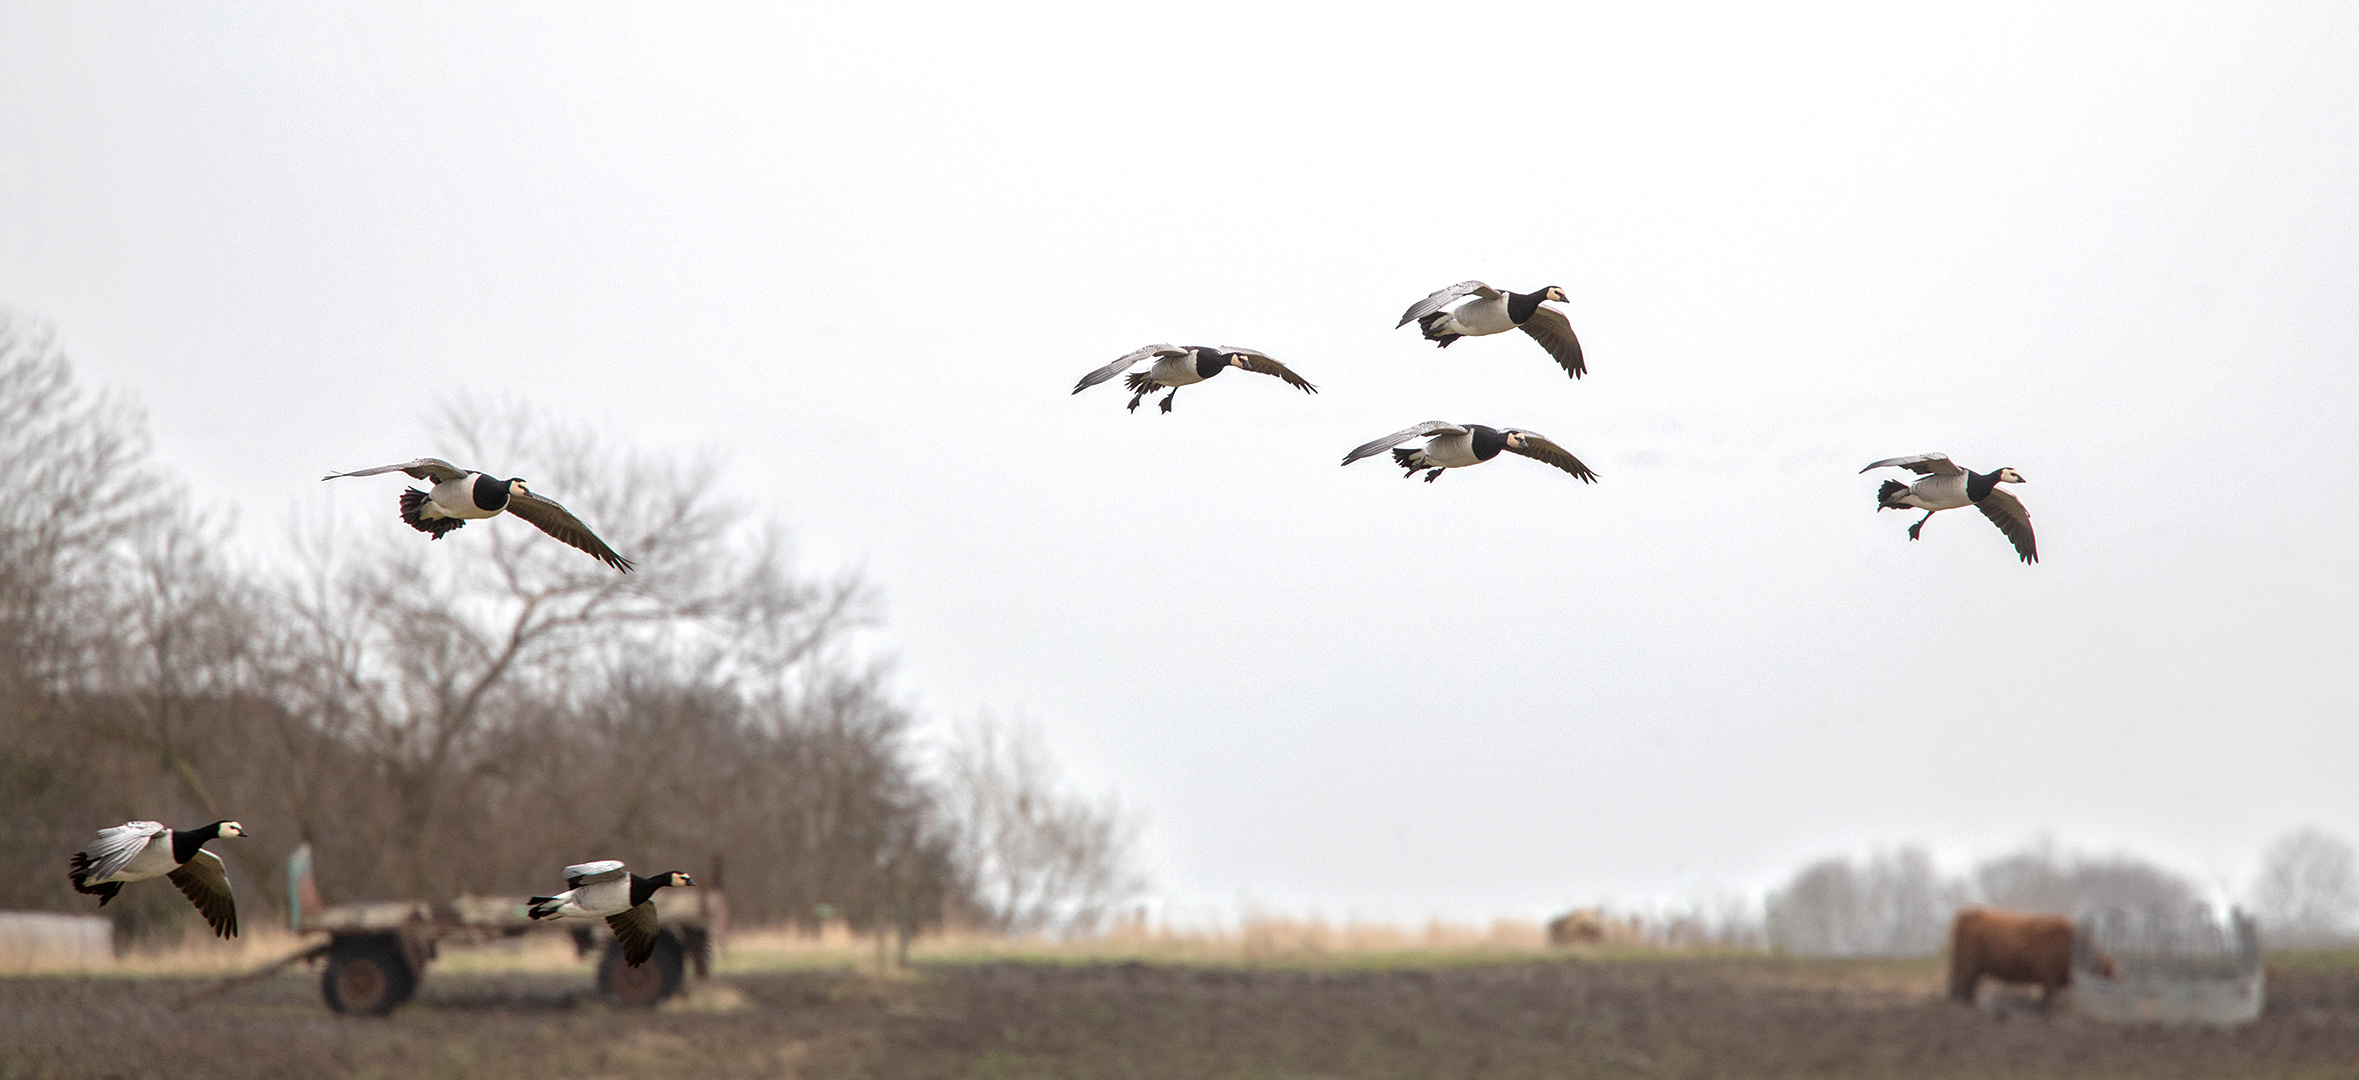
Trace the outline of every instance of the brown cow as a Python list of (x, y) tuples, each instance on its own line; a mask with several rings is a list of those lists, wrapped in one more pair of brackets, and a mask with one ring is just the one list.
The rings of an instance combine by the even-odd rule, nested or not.
[[(1972, 1003), (1979, 980), (1986, 976), (2005, 982), (2040, 986), (2042, 1008), (2048, 1006), (2057, 990), (2071, 982), (2075, 929), (2069, 920), (2054, 916), (2028, 915), (1983, 908), (1970, 908), (1959, 913), (1952, 929), (1950, 996), (1955, 1000)], [(2093, 969), (2109, 977), (2111, 964), (2097, 955)]]

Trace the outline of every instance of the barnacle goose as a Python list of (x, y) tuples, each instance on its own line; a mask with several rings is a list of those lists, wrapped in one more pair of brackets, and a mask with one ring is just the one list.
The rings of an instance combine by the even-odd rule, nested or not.
[(68, 871), (76, 892), (99, 896), (102, 909), (125, 884), (165, 875), (190, 900), (218, 936), (229, 939), (239, 934), (234, 902), (222, 861), (202, 846), (215, 838), (248, 835), (238, 821), (224, 820), (194, 829), (174, 830), (154, 821), (135, 821), (99, 831), (97, 841), (71, 857)]
[[(1425, 338), (1444, 348), (1462, 336), (1483, 336), (1521, 329), (1541, 345), (1573, 379), (1586, 374), (1582, 348), (1565, 313), (1546, 304), (1569, 302), (1564, 290), (1554, 285), (1528, 294), (1500, 291), (1479, 280), (1468, 280), (1437, 291), (1405, 310), (1395, 329), (1416, 320)], [(1475, 299), (1451, 309), (1450, 305), (1471, 294)]]
[(324, 476), (322, 481), (345, 477), (358, 477), (400, 471), (416, 479), (433, 481), (431, 491), (407, 488), (400, 498), (401, 520), (434, 539), (463, 526), (467, 520), (491, 518), (505, 511), (523, 519), (558, 541), (587, 553), (619, 571), (629, 572), (633, 562), (620, 556), (561, 504), (528, 491), (525, 481), (519, 478), (503, 480), (461, 468), (440, 459), (428, 457), (391, 465)]
[[(1432, 483), (1446, 469), (1471, 466), (1492, 460), (1504, 450), (1552, 465), (1583, 481), (1593, 483), (1599, 477), (1564, 448), (1544, 436), (1519, 429), (1498, 429), (1476, 424), (1463, 425), (1431, 420), (1356, 447), (1343, 460), (1344, 466), (1391, 448), (1395, 462), (1406, 470), (1405, 477), (1427, 469), (1425, 480)], [(1433, 436), (1423, 448), (1396, 448), (1402, 442), (1424, 436)]]
[(1926, 515), (1908, 527), (1909, 539), (1917, 540), (1922, 527), (1935, 512), (1973, 505), (2005, 534), (2025, 565), (2038, 562), (2036, 540), (2027, 510), (2015, 497), (1997, 486), (2002, 483), (2024, 483), (2026, 479), (2013, 468), (2004, 467), (1989, 473), (1973, 473), (1955, 464), (1945, 454), (1932, 453), (1880, 460), (1862, 468), (1861, 473), (1883, 467), (1898, 467), (1926, 477), (1910, 485), (1887, 479), (1878, 491), (1878, 509), (1925, 509)]
[(658, 934), (658, 914), (651, 897), (660, 887), (692, 887), (695, 883), (686, 872), (672, 871), (649, 878), (628, 873), (623, 861), (605, 860), (565, 867), (564, 874), (570, 890), (553, 896), (529, 898), (528, 915), (533, 919), (555, 918), (606, 919), (622, 946), (626, 962), (632, 966), (643, 965), (652, 953)]
[(1074, 394), (1121, 374), (1142, 360), (1153, 359), (1147, 371), (1129, 374), (1125, 387), (1135, 392), (1127, 407), (1134, 412), (1144, 398), (1162, 388), (1172, 390), (1160, 403), (1160, 412), (1170, 413), (1177, 388), (1211, 379), (1230, 366), (1277, 377), (1307, 393), (1317, 393), (1316, 387), (1273, 358), (1254, 349), (1158, 344), (1139, 348), (1083, 376), (1072, 389)]

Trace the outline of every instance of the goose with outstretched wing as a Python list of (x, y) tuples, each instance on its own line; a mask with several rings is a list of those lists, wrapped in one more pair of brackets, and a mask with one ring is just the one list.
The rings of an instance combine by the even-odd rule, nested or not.
[(605, 860), (565, 867), (563, 874), (570, 889), (554, 896), (529, 897), (527, 913), (534, 920), (554, 918), (604, 919), (615, 934), (629, 966), (643, 965), (652, 954), (659, 932), (659, 917), (652, 898), (657, 890), (668, 887), (692, 887), (695, 883), (688, 874), (676, 870), (647, 878), (629, 873), (622, 860)]
[(102, 909), (126, 884), (161, 876), (166, 877), (184, 894), (218, 936), (231, 939), (239, 934), (235, 905), (223, 862), (202, 846), (217, 838), (247, 835), (240, 822), (224, 820), (193, 829), (175, 830), (154, 821), (134, 821), (99, 831), (97, 840), (69, 860), (69, 876), (76, 892), (99, 896)]
[(524, 520), (560, 542), (584, 552), (620, 571), (629, 572), (634, 564), (618, 554), (561, 504), (531, 492), (522, 478), (498, 479), (484, 473), (463, 469), (441, 459), (428, 457), (386, 466), (326, 475), (322, 480), (400, 472), (432, 484), (431, 490), (405, 489), (400, 498), (401, 520), (435, 540), (470, 521), (493, 517), (505, 512)]
[(1209, 380), (1231, 367), (1273, 376), (1307, 393), (1317, 393), (1316, 387), (1275, 359), (1255, 349), (1159, 344), (1139, 348), (1083, 376), (1072, 389), (1075, 394), (1122, 374), (1143, 361), (1153, 361), (1145, 371), (1130, 373), (1125, 387), (1135, 393), (1126, 408), (1134, 412), (1144, 398), (1163, 388), (1172, 391), (1160, 401), (1160, 412), (1169, 413), (1178, 388)]
[[(1566, 449), (1544, 436), (1517, 428), (1497, 429), (1482, 425), (1429, 421), (1358, 446), (1343, 458), (1343, 465), (1390, 450), (1397, 465), (1404, 467), (1406, 477), (1426, 469), (1425, 481), (1433, 482), (1447, 469), (1471, 466), (1492, 460), (1502, 452), (1510, 452), (1549, 464), (1589, 484), (1599, 477)], [(1419, 437), (1429, 437), (1424, 447), (1408, 448), (1399, 445)]]
[(2025, 483), (2025, 478), (2013, 468), (2003, 467), (1988, 473), (1974, 473), (1954, 463), (1946, 454), (1930, 453), (1879, 460), (1863, 468), (1861, 473), (1884, 467), (1899, 467), (1925, 478), (1909, 484), (1887, 479), (1878, 491), (1878, 509), (1923, 509), (1927, 514), (1909, 526), (1908, 535), (1912, 541), (1918, 539), (1923, 526), (1935, 512), (1968, 506), (1977, 507), (2007, 538), (2025, 565), (2038, 562), (2036, 539), (2027, 510), (2017, 498), (1997, 485)]
[[(1461, 337), (1493, 335), (1519, 329), (1538, 342), (1571, 378), (1580, 378), (1586, 370), (1581, 346), (1564, 311), (1547, 305), (1569, 301), (1562, 288), (1553, 285), (1527, 294), (1498, 290), (1479, 280), (1468, 280), (1439, 290), (1406, 309), (1395, 329), (1417, 321), (1425, 338), (1445, 348)], [(1458, 303), (1471, 295), (1472, 301)]]

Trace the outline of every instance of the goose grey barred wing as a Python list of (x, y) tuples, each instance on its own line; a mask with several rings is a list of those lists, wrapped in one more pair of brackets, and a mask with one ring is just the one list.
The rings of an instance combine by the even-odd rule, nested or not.
[(239, 932), (234, 902), (223, 863), (211, 852), (199, 849), (193, 857), (168, 874), (168, 878), (195, 906), (215, 933), (222, 938), (234, 938)]
[(1995, 525), (2005, 534), (2024, 563), (2028, 565), (2037, 562), (2036, 540), (2028, 513), (2019, 500), (2006, 491), (1994, 487), (1976, 506)]
[(467, 475), (469, 471), (437, 458), (425, 457), (407, 462), (348, 472), (331, 473), (323, 477), (323, 481), (338, 478), (368, 476), (397, 471), (405, 473), (415, 479), (439, 482), (461, 478)]
[(575, 888), (585, 884), (593, 884), (618, 879), (626, 873), (626, 863), (616, 860), (603, 860), (573, 865), (564, 868), (563, 874), (569, 886)]
[(621, 945), (626, 962), (632, 966), (642, 966), (651, 955), (659, 930), (658, 914), (653, 901), (645, 901), (606, 918)]
[(1275, 359), (1256, 350), (1225, 348), (1221, 352), (1237, 359), (1243, 369), (1261, 374), (1277, 376), (1290, 385), (1309, 393), (1317, 393), (1316, 387)]
[(1437, 291), (1409, 307), (1396, 324), (1396, 329), (1429, 314), (1443, 309), (1462, 297), (1474, 295), (1487, 299), (1495, 298), (1501, 294), (1480, 280), (1467, 280)]
[(1536, 341), (1575, 379), (1585, 374), (1585, 365), (1581, 347), (1567, 317), (1563, 312), (1542, 304), (1522, 326), (1522, 330)]
[(1556, 467), (1565, 471), (1586, 483), (1597, 482), (1597, 475), (1567, 450), (1545, 437), (1528, 432), (1522, 432), (1521, 447), (1511, 443), (1505, 448), (1509, 451)]
[(1862, 468), (1861, 473), (1884, 467), (1900, 467), (1920, 475), (1940, 474), (1945, 475), (1959, 475), (1964, 471), (1941, 452), (1883, 459)]
[(1083, 390), (1116, 377), (1142, 360), (1183, 353), (1187, 350), (1165, 343), (1146, 346), (1131, 352), (1083, 376), (1076, 384), (1072, 393), (1077, 394)]
[(1342, 461), (1343, 466), (1363, 458), (1375, 455), (1414, 438), (1435, 434), (1461, 435), (1466, 434), (1468, 429), (1459, 425), (1442, 421), (1430, 421), (1407, 428), (1382, 438), (1365, 443), (1351, 451)]
[(559, 504), (536, 494), (526, 493), (511, 496), (507, 509), (512, 514), (523, 519), (559, 541), (587, 553), (620, 571), (627, 572), (633, 569), (633, 563), (616, 553), (577, 518)]
[(98, 840), (82, 851), (83, 863), (87, 868), (83, 881), (101, 881), (119, 872), (143, 851), (151, 841), (167, 834), (170, 830), (159, 821), (134, 821), (98, 832)]

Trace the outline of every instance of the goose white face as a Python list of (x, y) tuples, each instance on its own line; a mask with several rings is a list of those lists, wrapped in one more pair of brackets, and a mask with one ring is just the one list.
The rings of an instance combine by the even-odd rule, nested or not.
[(695, 883), (689, 875), (679, 872), (674, 872), (669, 875), (668, 884), (672, 887), (693, 887)]
[(2026, 482), (2024, 477), (2012, 468), (2002, 468), (1995, 479), (1999, 482), (2012, 483), (2022, 483)]
[(1518, 430), (1510, 429), (1504, 433), (1506, 445), (1514, 449), (1522, 449), (1526, 447), (1526, 434)]
[(227, 821), (220, 826), (218, 835), (226, 837), (247, 835), (240, 823), (233, 821)]
[(1569, 302), (1569, 296), (1559, 287), (1551, 286), (1545, 291), (1544, 300), (1558, 302)]
[(510, 497), (527, 496), (528, 492), (525, 481), (519, 479), (513, 479), (509, 485)]

